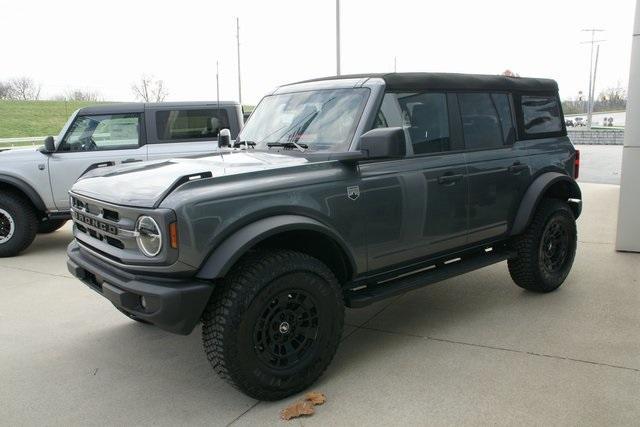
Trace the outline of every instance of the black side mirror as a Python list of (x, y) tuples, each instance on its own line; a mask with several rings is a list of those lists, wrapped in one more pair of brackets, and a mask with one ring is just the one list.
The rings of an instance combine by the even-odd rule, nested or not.
[(404, 129), (400, 127), (390, 127), (388, 128), (379, 128), (373, 129), (367, 132), (360, 137), (360, 145), (359, 147), (367, 159), (388, 158), (397, 158), (405, 156), (406, 152), (406, 142)]
[(223, 129), (219, 131), (218, 138), (218, 147), (221, 148), (225, 147), (229, 147), (230, 145), (231, 138), (229, 129)]
[(44, 141), (44, 151), (48, 153), (52, 153), (55, 152), (55, 142), (53, 137), (51, 136), (47, 136)]

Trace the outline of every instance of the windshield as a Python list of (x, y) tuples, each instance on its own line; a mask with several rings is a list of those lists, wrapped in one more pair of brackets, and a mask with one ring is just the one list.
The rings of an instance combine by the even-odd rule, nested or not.
[(277, 146), (290, 149), (295, 143), (314, 151), (347, 151), (370, 91), (364, 87), (355, 89), (340, 89), (320, 90), (273, 95), (265, 97), (256, 108), (237, 140), (253, 143), (258, 150)]

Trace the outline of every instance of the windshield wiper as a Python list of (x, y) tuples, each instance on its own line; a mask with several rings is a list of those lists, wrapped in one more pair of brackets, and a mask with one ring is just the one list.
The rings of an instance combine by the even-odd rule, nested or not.
[(291, 149), (296, 148), (302, 152), (303, 152), (308, 148), (308, 144), (299, 144), (293, 141), (290, 141), (286, 142), (276, 142), (268, 143), (266, 144), (268, 148), (275, 147), (280, 147), (287, 148)]
[(256, 145), (256, 142), (252, 141), (242, 140), (243, 141), (237, 140), (239, 141), (235, 141), (233, 145), (233, 148), (238, 148), (244, 145), (246, 147), (244, 148), (253, 147)]

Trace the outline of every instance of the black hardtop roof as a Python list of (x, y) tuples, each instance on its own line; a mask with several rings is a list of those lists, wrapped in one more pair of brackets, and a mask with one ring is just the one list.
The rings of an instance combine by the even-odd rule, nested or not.
[(124, 103), (102, 104), (98, 104), (82, 108), (77, 113), (81, 115), (110, 114), (140, 113), (147, 109), (167, 109), (193, 107), (201, 107), (214, 108), (218, 106), (223, 107), (228, 107), (239, 106), (239, 103), (235, 101), (199, 101), (197, 102), (169, 102), (147, 103), (137, 102), (139, 103)]
[(558, 92), (558, 85), (553, 79), (518, 77), (511, 77), (498, 75), (463, 74), (457, 73), (409, 72), (405, 73), (377, 73), (334, 76), (308, 80), (298, 83), (303, 83), (338, 79), (371, 78), (380, 78), (384, 80), (388, 91), (413, 91), (437, 89), (460, 90), (486, 90), (532, 92)]

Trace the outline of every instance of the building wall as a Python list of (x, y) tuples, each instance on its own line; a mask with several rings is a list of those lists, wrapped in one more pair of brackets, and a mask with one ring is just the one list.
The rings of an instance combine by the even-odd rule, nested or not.
[(582, 144), (585, 145), (623, 145), (624, 137), (624, 130), (620, 129), (616, 129), (606, 130), (602, 129), (594, 130), (576, 130), (568, 129), (567, 133), (573, 144), (578, 145)]

